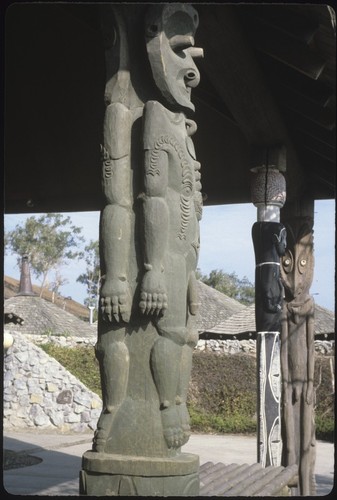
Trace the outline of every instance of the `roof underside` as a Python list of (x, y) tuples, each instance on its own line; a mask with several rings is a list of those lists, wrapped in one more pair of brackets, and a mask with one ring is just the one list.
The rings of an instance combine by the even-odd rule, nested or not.
[[(315, 199), (333, 199), (335, 194), (335, 40), (333, 13), (326, 5), (297, 4), (267, 5), (261, 4), (196, 4), (200, 19), (195, 44), (204, 48), (205, 58), (197, 63), (201, 73), (201, 84), (194, 90), (192, 98), (196, 108), (195, 117), (198, 127), (195, 142), (198, 158), (202, 165), (202, 182), (207, 204), (250, 203), (250, 169), (252, 165), (252, 151), (261, 146), (285, 145), (287, 150), (286, 173), (288, 200), (305, 194)], [(102, 207), (100, 171), (100, 148), (104, 110), (103, 96), (105, 83), (104, 52), (99, 26), (98, 4), (17, 4), (7, 11), (5, 41), (5, 211), (9, 213), (96, 210)]]

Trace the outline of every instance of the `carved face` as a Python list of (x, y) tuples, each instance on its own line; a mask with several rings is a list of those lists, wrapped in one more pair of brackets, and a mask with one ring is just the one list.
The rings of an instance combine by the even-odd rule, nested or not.
[(309, 292), (313, 277), (314, 260), (313, 253), (313, 237), (312, 224), (302, 221), (293, 221), (295, 222), (287, 225), (287, 232), (288, 246), (285, 253), (281, 261), (281, 274), (286, 294), (286, 298), (289, 300), (304, 298)]
[(194, 48), (194, 36), (198, 23), (198, 14), (191, 6), (184, 4), (162, 4), (151, 7), (146, 19), (146, 45), (153, 76), (157, 86), (169, 104), (194, 110), (194, 106), (191, 102), (191, 88), (196, 87), (200, 80), (200, 74), (192, 58), (203, 57), (203, 50), (199, 48)]

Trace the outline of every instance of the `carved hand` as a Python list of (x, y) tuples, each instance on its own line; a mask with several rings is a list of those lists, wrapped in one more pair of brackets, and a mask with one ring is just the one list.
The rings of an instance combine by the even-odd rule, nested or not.
[(140, 293), (141, 300), (139, 305), (140, 309), (143, 314), (154, 314), (158, 315), (159, 313), (164, 312), (167, 308), (167, 296), (166, 289), (164, 283), (164, 277), (163, 273), (152, 270), (148, 270), (144, 276), (141, 288), (141, 295)]
[(125, 278), (117, 278), (112, 280), (106, 280), (103, 285), (101, 291), (101, 309), (104, 319), (111, 322), (113, 317), (118, 322), (122, 321), (129, 322), (131, 313), (131, 296), (128, 283)]

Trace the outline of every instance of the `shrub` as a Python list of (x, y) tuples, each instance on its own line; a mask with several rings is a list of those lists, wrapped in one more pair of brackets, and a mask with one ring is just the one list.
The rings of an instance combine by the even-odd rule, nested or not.
[(57, 346), (56, 344), (48, 343), (40, 346), (47, 354), (53, 357), (85, 385), (92, 391), (101, 397), (101, 388), (98, 362), (95, 356), (94, 348), (91, 348), (80, 346), (73, 348)]
[[(255, 357), (245, 354), (223, 355), (195, 352), (193, 356), (193, 364), (187, 402), (190, 414), (192, 431), (204, 433), (210, 432), (217, 433), (256, 433), (256, 400), (257, 396), (256, 363)], [(69, 371), (90, 389), (101, 397), (101, 391), (98, 360), (97, 362), (93, 348), (84, 347), (68, 348), (49, 343), (41, 346), (48, 354), (56, 359)], [(324, 440), (333, 441), (334, 429), (334, 399), (329, 358), (317, 356), (315, 366), (316, 408), (316, 438)]]

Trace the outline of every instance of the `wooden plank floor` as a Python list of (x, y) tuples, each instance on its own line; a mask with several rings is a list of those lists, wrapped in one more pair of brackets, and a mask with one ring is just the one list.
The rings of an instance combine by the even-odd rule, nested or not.
[(200, 467), (200, 496), (275, 496), (287, 494), (287, 487), (296, 485), (297, 481), (298, 465), (286, 467), (281, 466), (277, 467), (272, 466), (264, 468), (258, 462), (252, 465), (244, 464), (228, 464), (207, 462)]

